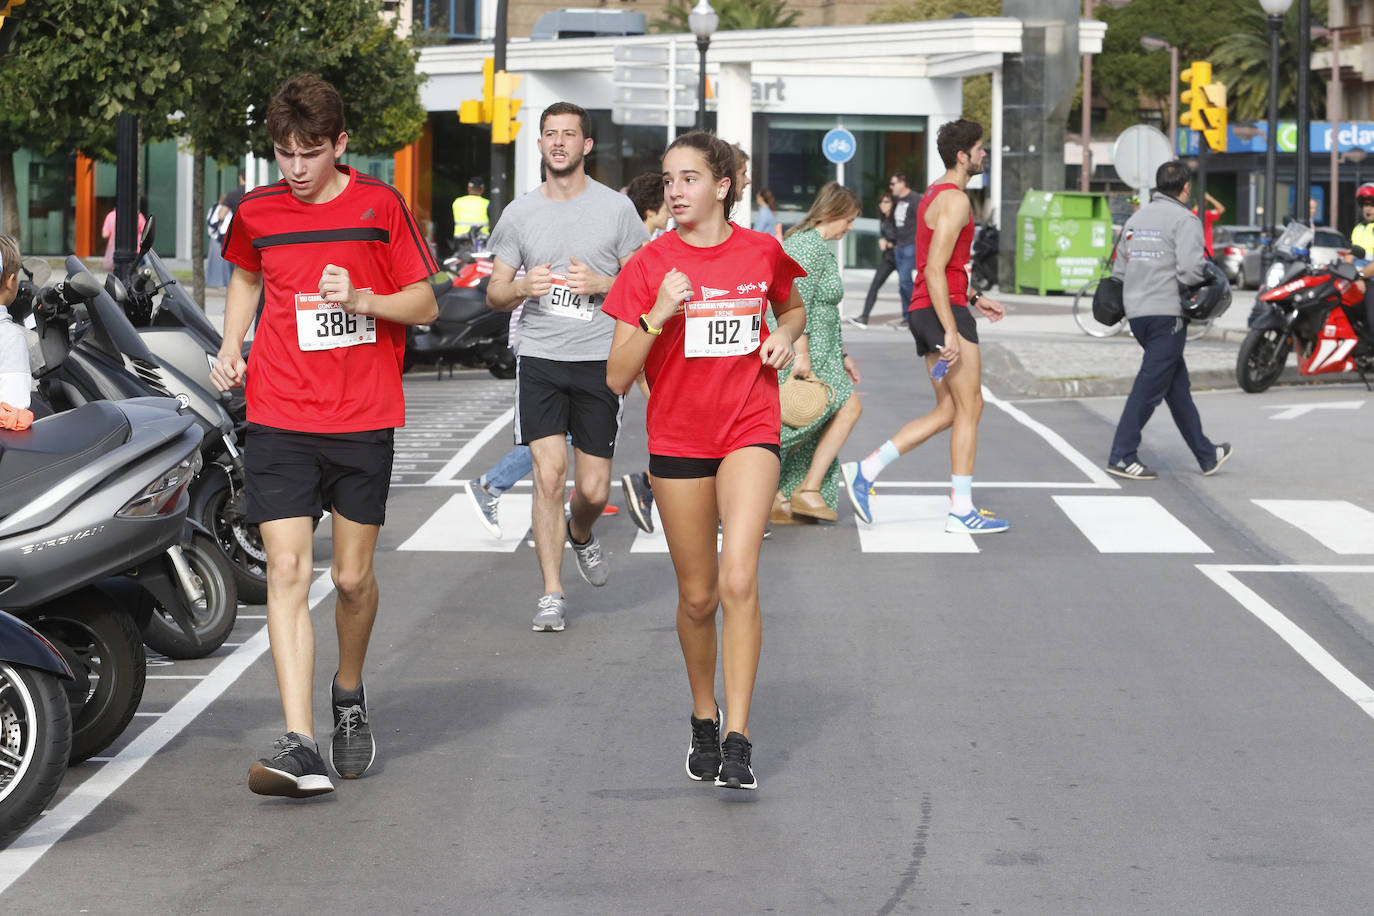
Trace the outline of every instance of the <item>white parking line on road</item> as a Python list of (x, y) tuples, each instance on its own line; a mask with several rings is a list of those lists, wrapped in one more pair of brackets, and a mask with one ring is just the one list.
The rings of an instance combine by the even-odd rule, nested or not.
[[(214, 670), (155, 722), (131, 740), (125, 748), (107, 761), (98, 773), (93, 774), (12, 842), (0, 859), (0, 895), (4, 892), (69, 831), (116, 791), (163, 747), (183, 730), (242, 675), (269, 648), (267, 629), (263, 626), (241, 647), (222, 660)], [(309, 605), (313, 610), (334, 588), (327, 573), (313, 581), (309, 594)]]
[[(997, 407), (1038, 435), (1052, 448), (1087, 476), (1094, 486), (1105, 489), (1120, 489), (1120, 485), (1100, 467), (1074, 448), (1060, 435), (1046, 425), (1035, 420), (1015, 406), (996, 397), (985, 385), (982, 390), (984, 401)], [(980, 482), (978, 486), (988, 486)]]
[(1152, 497), (1142, 497), (1097, 495), (1091, 496), (1066, 496), (1056, 495), (1052, 498), (1060, 508), (1101, 553), (1211, 553), (1212, 549)]
[(1334, 552), (1342, 555), (1374, 553), (1374, 513), (1345, 500), (1313, 500), (1253, 499), (1255, 504), (1301, 530)]
[(209, 675), (146, 675), (146, 680), (205, 680)]
[(455, 485), (454, 478), (489, 440), (495, 437), (502, 429), (513, 422), (514, 409), (510, 408), (492, 421), (459, 450), (444, 466), (430, 478), (426, 485), (433, 486)]
[(1272, 630), (1327, 680), (1349, 698), (1367, 715), (1374, 719), (1374, 691), (1299, 627), (1237, 578), (1235, 573), (1272, 572), (1310, 574), (1351, 573), (1374, 574), (1374, 566), (1306, 565), (1210, 565), (1198, 564), (1197, 568), (1236, 600), (1247, 610)]

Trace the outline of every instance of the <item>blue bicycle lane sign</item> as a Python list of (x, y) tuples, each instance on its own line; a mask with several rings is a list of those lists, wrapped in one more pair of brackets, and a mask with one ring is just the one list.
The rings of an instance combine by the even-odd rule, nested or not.
[(838, 127), (830, 130), (824, 135), (822, 142), (822, 151), (827, 160), (835, 164), (843, 164), (850, 160), (856, 152), (857, 144), (854, 136), (848, 129)]

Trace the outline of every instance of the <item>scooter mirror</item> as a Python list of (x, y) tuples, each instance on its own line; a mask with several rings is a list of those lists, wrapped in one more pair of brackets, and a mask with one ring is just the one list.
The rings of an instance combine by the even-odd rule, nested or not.
[(1352, 255), (1357, 259), (1363, 259), (1367, 257), (1367, 252), (1362, 246), (1356, 245), (1352, 245), (1350, 250)]
[(148, 215), (140, 240), (139, 251), (139, 258), (146, 256), (153, 246), (155, 238), (155, 217), (152, 215)]
[(112, 273), (107, 276), (104, 284), (104, 288), (117, 303), (123, 304), (127, 299), (127, 290), (121, 281)]
[(52, 275), (52, 269), (45, 259), (34, 256), (23, 258), (22, 266), (28, 275), (28, 279), (36, 286), (42, 286), (46, 284)]
[(67, 288), (74, 292), (80, 299), (88, 301), (100, 295), (101, 289), (94, 277), (86, 271), (75, 274), (68, 279), (66, 283)]

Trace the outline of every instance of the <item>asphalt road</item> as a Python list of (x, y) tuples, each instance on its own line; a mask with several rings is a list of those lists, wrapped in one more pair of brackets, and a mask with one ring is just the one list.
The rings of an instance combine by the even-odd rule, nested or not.
[[(1371, 397), (1360, 385), (1198, 395), (1208, 435), (1237, 444), (1235, 456), (1216, 477), (1202, 478), (1162, 408), (1147, 430), (1142, 455), (1162, 479), (1121, 483), (1100, 472), (1122, 399), (989, 401), (983, 419), (975, 497), (1013, 523), (1007, 535), (974, 540), (940, 530), (949, 461), (943, 438), (892, 465), (878, 483), (872, 527), (859, 524), (845, 505), (835, 526), (777, 528), (762, 557), (765, 642), (752, 722), (759, 792), (729, 792), (689, 781), (683, 771), (689, 698), (673, 625), (674, 577), (660, 538), (641, 536), (623, 513), (598, 526), (613, 568), (604, 590), (583, 585), (568, 558), (569, 629), (540, 635), (528, 628), (539, 589), (534, 552), (518, 529), (526, 488), (505, 497), (506, 540), (483, 538), (456, 484), (492, 463), (509, 443), (500, 416), (512, 383), (462, 373), (450, 379), (410, 377), (411, 420), (377, 560), (384, 601), (366, 671), (379, 759), (370, 775), (311, 802), (262, 799), (246, 791), (246, 769), (282, 729), (260, 608), (245, 608), (231, 644), (208, 660), (157, 664), (138, 720), (107, 760), (73, 768), (52, 811), (0, 856), (0, 905), (7, 913), (442, 912), (481, 913), (1362, 913), (1374, 897), (1374, 804), (1367, 767), (1374, 750), (1374, 497), (1367, 470), (1374, 439)], [(904, 336), (855, 335), (866, 411), (844, 457), (861, 457), (933, 401)], [(644, 467), (643, 401), (631, 398), (615, 474)], [(332, 601), (322, 583), (316, 613), (320, 697), (333, 670)], [(328, 523), (317, 541), (317, 565), (328, 565)]]

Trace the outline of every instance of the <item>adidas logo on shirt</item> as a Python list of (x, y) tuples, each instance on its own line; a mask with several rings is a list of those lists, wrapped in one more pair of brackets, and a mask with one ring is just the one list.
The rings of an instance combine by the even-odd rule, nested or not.
[(376, 219), (376, 214), (372, 208), (369, 208), (361, 214), (360, 219), (363, 220)]

